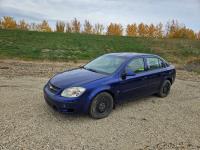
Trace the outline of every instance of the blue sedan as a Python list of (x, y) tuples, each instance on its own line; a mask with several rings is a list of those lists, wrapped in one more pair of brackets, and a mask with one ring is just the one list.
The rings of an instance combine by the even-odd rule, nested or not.
[(106, 54), (95, 59), (84, 66), (76, 69), (68, 70), (64, 72), (57, 74), (51, 78), (48, 82), (44, 87), (44, 97), (47, 103), (55, 109), (61, 112), (65, 112), (69, 113), (74, 112), (82, 112), (87, 113), (93, 118), (100, 119), (108, 116), (111, 112), (115, 105), (121, 101), (135, 98), (141, 96), (145, 96), (155, 94), (159, 95), (161, 97), (165, 97), (169, 94), (171, 85), (172, 85), (175, 79), (176, 73), (175, 67), (169, 64), (162, 58), (156, 55), (139, 53), (109, 53), (111, 54)]

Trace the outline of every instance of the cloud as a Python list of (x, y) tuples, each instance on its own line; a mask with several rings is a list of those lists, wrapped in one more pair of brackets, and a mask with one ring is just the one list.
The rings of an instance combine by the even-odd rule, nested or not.
[(135, 22), (138, 23), (142, 22), (147, 23), (159, 23), (160, 21), (164, 23), (171, 19), (177, 19), (183, 23), (187, 26), (196, 30), (200, 30), (200, 16), (199, 18), (200, 10), (200, 0), (142, 0), (144, 1), (138, 0), (88, 0), (28, 0), (24, 1), (16, 0), (0, 0), (0, 17), (5, 15), (9, 15), (20, 19), (23, 18), (28, 19), (31, 21), (36, 21), (44, 19), (48, 19), (52, 22), (55, 22), (55, 20), (61, 20), (68, 21), (76, 17), (82, 22), (86, 19), (89, 19), (92, 23), (99, 22), (106, 24), (113, 22), (119, 22), (124, 25)]

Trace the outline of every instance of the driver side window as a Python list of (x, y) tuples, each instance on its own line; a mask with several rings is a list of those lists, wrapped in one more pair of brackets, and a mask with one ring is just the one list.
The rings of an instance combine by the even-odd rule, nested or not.
[(128, 65), (127, 64), (126, 71), (129, 70), (133, 71), (135, 73), (139, 73), (144, 71), (145, 70), (144, 67), (144, 62), (143, 58), (137, 58), (133, 59)]

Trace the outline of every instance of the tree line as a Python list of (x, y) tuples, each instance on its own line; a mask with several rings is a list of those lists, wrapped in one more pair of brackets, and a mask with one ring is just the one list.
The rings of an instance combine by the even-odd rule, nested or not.
[(78, 33), (92, 34), (101, 35), (113, 35), (120, 36), (141, 37), (166, 38), (178, 38), (195, 39), (200, 40), (200, 31), (195, 33), (192, 29), (188, 28), (183, 24), (180, 23), (176, 20), (172, 20), (168, 22), (165, 26), (161, 23), (154, 25), (156, 24), (146, 24), (142, 23), (136, 24), (137, 23), (129, 24), (124, 28), (120, 23), (111, 23), (107, 26), (102, 25), (104, 24), (97, 23), (93, 25), (94, 24), (91, 24), (89, 20), (85, 20), (84, 24), (82, 25), (80, 21), (75, 18), (69, 22), (59, 21), (56, 22), (56, 26), (54, 31), (49, 24), (47, 20), (43, 20), (42, 22), (37, 24), (35, 23), (28, 24), (25, 20), (21, 20), (17, 22), (13, 17), (8, 16), (4, 16), (0, 21), (0, 29), (14, 29), (27, 30), (43, 32), (57, 32)]

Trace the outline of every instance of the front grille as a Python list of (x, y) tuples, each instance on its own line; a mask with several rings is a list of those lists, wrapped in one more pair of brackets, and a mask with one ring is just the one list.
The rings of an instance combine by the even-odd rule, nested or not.
[(48, 87), (49, 91), (50, 91), (55, 94), (61, 89), (59, 88), (54, 85), (50, 83), (48, 83)]

